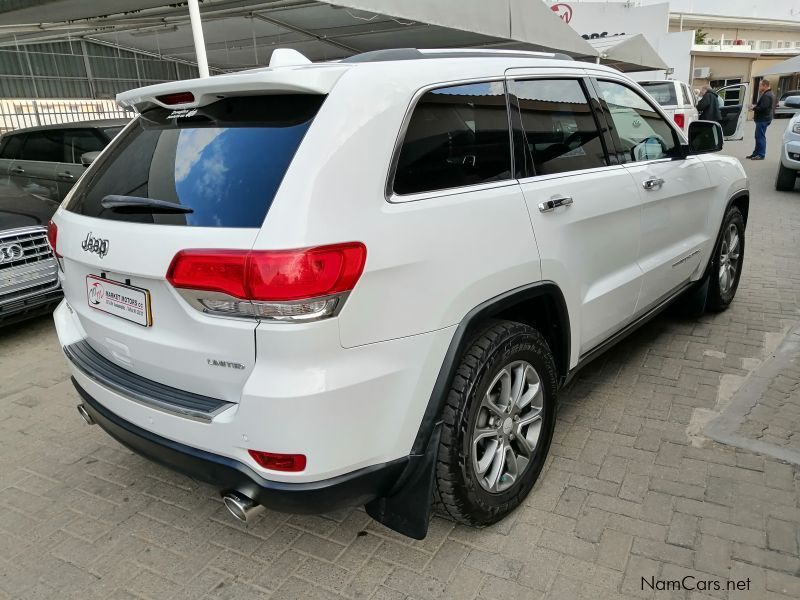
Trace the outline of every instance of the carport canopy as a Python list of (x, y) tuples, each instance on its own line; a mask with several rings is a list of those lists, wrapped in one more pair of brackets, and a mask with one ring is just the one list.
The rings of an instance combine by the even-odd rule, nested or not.
[(800, 73), (800, 55), (797, 55), (786, 60), (780, 63), (778, 63), (759, 73), (758, 76), (762, 77), (776, 75), (785, 75), (789, 74)]
[[(579, 59), (593, 60), (599, 53), (540, 0), (272, 0), (204, 0), (200, 6), (209, 65), (218, 69), (235, 70), (268, 64), (273, 48), (293, 48), (313, 60), (333, 60), (368, 51), (406, 47), (426, 48), (483, 47), (560, 52)], [(104, 0), (98, 3), (79, 0), (9, 0), (0, 5), (0, 46), (83, 39), (181, 60), (196, 61), (187, 7), (163, 0)]]
[(642, 34), (628, 34), (587, 40), (589, 44), (600, 54), (600, 63), (615, 67), (624, 72), (655, 70), (665, 70), (669, 67), (661, 58), (657, 52)]

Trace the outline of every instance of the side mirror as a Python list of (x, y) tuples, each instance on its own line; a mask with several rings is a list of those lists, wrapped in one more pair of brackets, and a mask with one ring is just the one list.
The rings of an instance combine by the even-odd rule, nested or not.
[(796, 108), (800, 109), (800, 96), (791, 96), (786, 98), (784, 102), (784, 106), (790, 108)]
[(723, 136), (722, 129), (719, 123), (711, 121), (695, 121), (689, 124), (688, 132), (689, 152), (691, 154), (711, 153), (720, 151), (723, 146)]
[(100, 153), (100, 151), (93, 151), (84, 153), (80, 157), (81, 163), (84, 167), (88, 167), (97, 157)]

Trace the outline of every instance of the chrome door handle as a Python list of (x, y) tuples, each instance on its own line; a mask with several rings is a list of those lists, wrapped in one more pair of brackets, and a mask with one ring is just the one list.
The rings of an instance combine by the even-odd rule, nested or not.
[(22, 174), (25, 172), (23, 168), (19, 167), (14, 167), (10, 169), (10, 173), (17, 174)]
[(652, 178), (646, 180), (641, 184), (645, 190), (653, 190), (660, 189), (663, 185), (665, 183), (663, 178), (652, 177)]
[(74, 175), (68, 172), (61, 172), (63, 173), (58, 173), (57, 176), (61, 179), (67, 180), (71, 181), (75, 179)]
[(539, 203), (538, 207), (541, 212), (549, 212), (553, 210), (558, 207), (564, 206), (567, 207), (573, 204), (573, 200), (572, 197), (562, 196), (564, 197), (553, 197), (546, 201)]

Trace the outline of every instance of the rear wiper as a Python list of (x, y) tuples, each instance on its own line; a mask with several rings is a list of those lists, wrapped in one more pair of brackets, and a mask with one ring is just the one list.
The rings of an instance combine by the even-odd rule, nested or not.
[(100, 203), (103, 208), (125, 212), (172, 213), (188, 214), (194, 212), (192, 208), (171, 202), (156, 199), (121, 195), (106, 195)]

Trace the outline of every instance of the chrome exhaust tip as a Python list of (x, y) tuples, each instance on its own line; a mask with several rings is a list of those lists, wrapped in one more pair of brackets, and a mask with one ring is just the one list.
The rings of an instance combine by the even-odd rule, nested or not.
[(245, 523), (249, 522), (258, 514), (263, 511), (264, 507), (245, 495), (235, 491), (231, 491), (223, 493), (223, 503), (230, 513), (238, 520)]
[(76, 406), (78, 412), (85, 422), (89, 425), (94, 425), (95, 422), (82, 403)]

